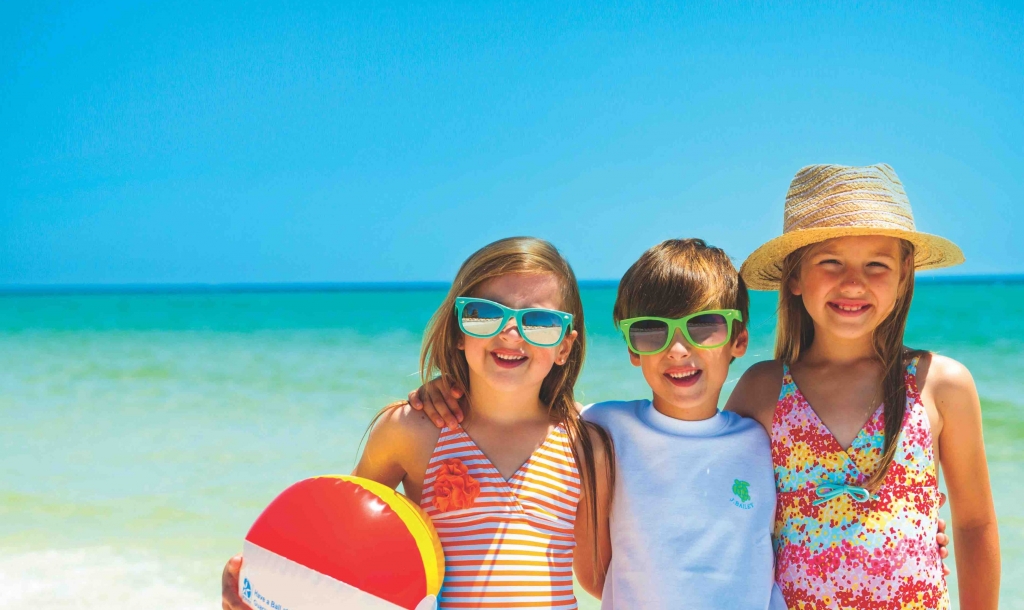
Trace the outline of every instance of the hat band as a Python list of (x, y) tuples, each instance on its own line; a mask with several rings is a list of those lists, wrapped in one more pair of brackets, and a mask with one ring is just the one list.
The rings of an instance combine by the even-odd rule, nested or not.
[(908, 222), (906, 217), (900, 214), (877, 212), (871, 216), (866, 217), (862, 210), (851, 212), (830, 214), (827, 218), (812, 218), (790, 219), (784, 229), (784, 233), (799, 230), (817, 228), (832, 228), (858, 226), (908, 231), (915, 232), (915, 226), (912, 219)]

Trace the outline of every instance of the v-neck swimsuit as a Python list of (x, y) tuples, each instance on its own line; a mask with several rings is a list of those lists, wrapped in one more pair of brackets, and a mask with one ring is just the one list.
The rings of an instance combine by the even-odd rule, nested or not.
[(776, 553), (776, 578), (790, 609), (948, 609), (949, 597), (936, 542), (939, 494), (929, 421), (916, 384), (917, 357), (906, 370), (907, 402), (897, 452), (880, 488), (871, 497), (859, 487), (872, 475), (881, 459), (884, 437), (883, 407), (879, 407), (845, 451), (796, 386), (788, 367), (784, 367), (783, 386), (772, 422), (771, 445), (778, 496), (773, 540)]
[[(562, 426), (558, 426), (510, 479), (506, 480), (473, 440), (461, 429), (443, 428), (428, 465), (420, 504), (432, 519), (444, 551), (446, 571), (438, 602), (441, 609), (470, 608), (539, 608), (576, 609), (577, 604), (573, 591), (572, 570), (576, 508), (580, 497), (580, 478), (571, 450), (569, 438)], [(479, 496), (468, 506), (441, 511), (434, 503), (435, 484), (443, 463), (457, 458), (480, 486)]]

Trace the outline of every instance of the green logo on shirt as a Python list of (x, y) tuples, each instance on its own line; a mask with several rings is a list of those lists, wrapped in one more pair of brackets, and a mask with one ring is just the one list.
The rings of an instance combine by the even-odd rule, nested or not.
[(749, 509), (754, 506), (749, 493), (749, 483), (738, 479), (735, 479), (733, 483), (732, 490), (735, 497), (729, 500), (736, 506), (745, 509)]

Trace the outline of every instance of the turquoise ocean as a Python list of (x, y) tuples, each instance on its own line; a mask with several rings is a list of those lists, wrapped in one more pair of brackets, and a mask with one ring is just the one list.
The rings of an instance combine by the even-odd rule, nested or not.
[[(291, 482), (317, 474), (350, 472), (367, 422), (379, 408), (416, 388), (420, 332), (444, 293), (442, 287), (370, 290), (31, 295), (0, 295), (0, 607), (17, 609), (174, 607), (183, 609), (219, 607), (219, 575), (225, 559), (239, 550), (245, 531), (264, 506)], [(1002, 608), (1024, 608), (1024, 342), (1024, 283), (940, 283), (920, 282), (907, 331), (907, 344), (940, 352), (964, 362), (975, 376), (983, 404), (986, 442), (1001, 533), (1003, 564)], [(649, 393), (638, 371), (628, 364), (624, 344), (610, 323), (614, 287), (593, 284), (583, 290), (590, 350), (577, 395), (580, 402), (641, 397)], [(728, 391), (749, 364), (771, 356), (775, 293), (753, 293), (751, 350), (731, 371)], [(598, 607), (580, 591), (582, 608)]]

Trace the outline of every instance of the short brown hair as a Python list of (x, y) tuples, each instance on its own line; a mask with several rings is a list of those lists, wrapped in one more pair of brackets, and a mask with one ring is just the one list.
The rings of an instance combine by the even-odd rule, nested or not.
[(667, 240), (647, 250), (627, 271), (620, 282), (612, 316), (616, 325), (623, 319), (641, 316), (653, 316), (673, 318), (708, 309), (735, 309), (741, 312), (744, 322), (736, 322), (733, 335), (734, 339), (744, 327), (749, 318), (749, 296), (745, 285), (728, 255), (720, 248), (709, 246), (704, 240), (694, 238)]

